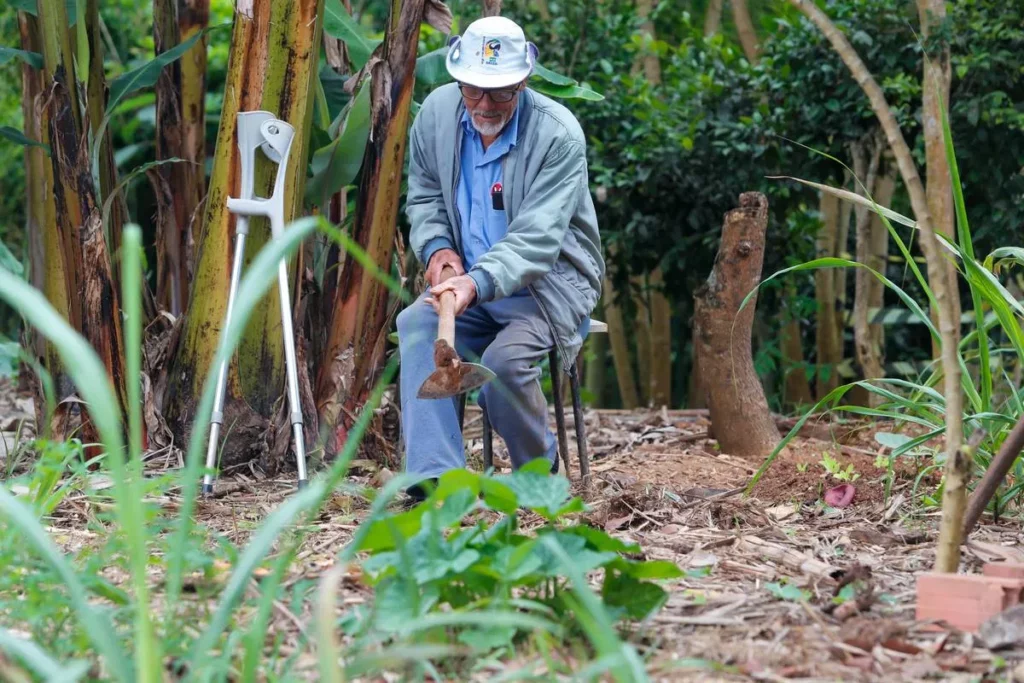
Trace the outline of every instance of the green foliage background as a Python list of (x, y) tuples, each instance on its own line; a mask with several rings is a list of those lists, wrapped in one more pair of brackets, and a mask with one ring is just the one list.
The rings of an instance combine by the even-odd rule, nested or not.
[[(764, 273), (813, 258), (818, 198), (805, 188), (768, 177), (782, 174), (835, 183), (843, 172), (837, 164), (800, 146), (807, 146), (849, 161), (848, 146), (876, 125), (866, 99), (820, 33), (785, 1), (750, 1), (763, 55), (756, 65), (749, 64), (739, 47), (728, 10), (719, 36), (702, 37), (705, 1), (657, 3), (653, 16), (658, 39), (648, 46), (641, 37), (633, 1), (548, 0), (552, 21), (543, 21), (534, 2), (507, 0), (503, 13), (523, 25), (529, 38), (538, 44), (542, 63), (605, 95), (604, 101), (566, 100), (589, 136), (591, 179), (605, 243), (617, 248), (610, 272), (624, 291), (629, 277), (661, 266), (674, 312), (674, 402), (685, 401), (693, 291), (712, 268), (722, 217), (746, 190), (767, 193), (771, 209)], [(950, 17), (932, 41), (947, 40), (952, 48), (953, 75), (951, 120), (975, 242), (982, 254), (1001, 244), (1020, 244), (1024, 228), (1024, 6), (992, 0), (949, 2)], [(916, 5), (882, 0), (830, 0), (822, 5), (845, 32), (883, 87), (923, 170), (924, 154), (920, 130), (920, 77), (923, 54)], [(109, 34), (108, 78), (152, 57), (152, 15), (149, 3), (103, 0), (100, 11)], [(125, 101), (112, 124), (122, 174), (153, 158), (154, 95), (147, 91)], [(24, 255), (24, 173), (21, 148), (1, 140), (0, 237), (18, 257)], [(777, 330), (782, 291), (772, 283), (760, 294), (757, 364), (771, 390), (779, 384)], [(209, 45), (208, 141), (216, 136), (227, 57), (227, 31), (218, 31)], [(4, 124), (21, 129), (20, 69), (14, 60), (0, 69), (0, 114)], [(154, 206), (149, 185), (140, 178), (128, 192), (130, 215), (143, 226), (151, 257)], [(813, 362), (813, 275), (794, 274), (796, 309), (804, 314), (805, 352)], [(927, 336), (906, 328), (891, 336), (891, 356), (928, 355)], [(390, 3), (372, 0), (362, 4), (361, 26), (378, 38)], [(663, 86), (655, 89), (644, 78), (637, 59), (648, 49), (660, 56)], [(340, 89), (342, 78), (321, 70), (332, 119), (349, 98)], [(16, 13), (10, 5), (0, 10), (0, 45), (18, 45)], [(478, 1), (452, 0), (457, 32), (480, 13)], [(230, 22), (234, 5), (227, 0), (213, 0), (210, 24)], [(444, 45), (445, 36), (426, 29), (421, 39), (421, 55)], [(899, 264), (892, 264), (890, 276), (915, 291)], [(893, 209), (910, 213), (905, 194), (898, 187)], [(326, 131), (314, 130), (314, 149), (327, 142)], [(429, 88), (419, 84), (418, 101)]]

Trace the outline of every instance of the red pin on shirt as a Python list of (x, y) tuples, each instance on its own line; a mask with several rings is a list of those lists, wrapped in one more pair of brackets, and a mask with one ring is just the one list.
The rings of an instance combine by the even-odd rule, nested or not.
[(501, 182), (495, 182), (492, 186), (491, 190), (492, 208), (495, 210), (504, 210), (503, 195), (503, 188)]

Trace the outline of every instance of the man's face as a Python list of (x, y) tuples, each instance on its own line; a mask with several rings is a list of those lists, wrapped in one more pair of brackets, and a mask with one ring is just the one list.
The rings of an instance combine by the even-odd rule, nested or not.
[(511, 118), (517, 105), (520, 94), (526, 81), (507, 88), (487, 90), (466, 84), (460, 84), (461, 91), (474, 128), (483, 136), (491, 137), (498, 136)]

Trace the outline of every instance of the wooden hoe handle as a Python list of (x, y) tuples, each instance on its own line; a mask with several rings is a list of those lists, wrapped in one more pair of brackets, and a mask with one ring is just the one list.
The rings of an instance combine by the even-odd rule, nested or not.
[[(447, 342), (450, 347), (454, 348), (455, 324), (455, 295), (453, 291), (443, 292), (439, 299), (439, 307), (438, 340), (443, 340)], [(441, 271), (439, 283), (446, 281), (457, 274), (451, 266), (445, 266)]]

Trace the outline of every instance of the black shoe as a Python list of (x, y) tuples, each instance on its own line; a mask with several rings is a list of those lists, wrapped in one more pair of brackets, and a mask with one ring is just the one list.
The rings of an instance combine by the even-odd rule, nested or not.
[(431, 478), (418, 483), (406, 489), (406, 493), (412, 500), (413, 504), (417, 504), (423, 502), (429, 495), (428, 489), (425, 483), (430, 482), (430, 486), (429, 491), (436, 489), (438, 482), (438, 478)]
[(560, 465), (560, 459), (558, 454), (556, 453), (553, 464), (551, 470), (551, 475), (556, 475), (559, 473)]

